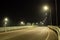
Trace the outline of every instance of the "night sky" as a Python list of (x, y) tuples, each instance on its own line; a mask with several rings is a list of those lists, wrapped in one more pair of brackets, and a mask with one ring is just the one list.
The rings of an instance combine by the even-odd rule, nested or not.
[[(10, 25), (17, 25), (20, 21), (31, 22), (31, 23), (36, 22), (40, 22), (41, 18), (41, 9), (39, 14), (39, 8), (43, 7), (42, 6), (42, 5), (47, 4), (50, 6), (51, 6), (52, 10), (51, 8), (52, 17), (53, 25), (56, 25), (56, 12), (55, 8), (56, 10), (55, 5), (55, 1), (53, 0), (9, 0), (11, 1), (7, 0), (4, 0), (0, 1), (0, 26), (4, 25), (3, 24), (3, 19), (6, 17), (8, 17), (10, 22), (9, 21)], [(57, 15), (58, 13), (58, 19), (59, 21), (58, 22), (60, 22), (59, 16), (60, 10), (59, 6), (60, 7), (59, 3), (60, 5), (59, 0), (58, 1), (58, 10)], [(59, 23), (59, 24), (60, 24), (60, 23)]]

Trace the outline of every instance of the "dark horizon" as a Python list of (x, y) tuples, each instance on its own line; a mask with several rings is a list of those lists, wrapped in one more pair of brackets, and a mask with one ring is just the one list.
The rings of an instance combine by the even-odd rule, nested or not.
[[(1, 8), (0, 6), (0, 26), (3, 26), (3, 22), (2, 24), (4, 17), (8, 17), (10, 22), (10, 25), (16, 25), (20, 22), (19, 21), (32, 22), (30, 23), (36, 22), (40, 22), (41, 18), (41, 13), (42, 12), (38, 13), (39, 7), (40, 7), (44, 4), (50, 4), (48, 5), (52, 7), (52, 13), (51, 11), (52, 15), (52, 21), (53, 25), (56, 25), (56, 12), (55, 1), (53, 0), (54, 1), (50, 0), (39, 0), (41, 1), (37, 0), (20, 0), (16, 1), (18, 0), (11, 1), (13, 0), (8, 1), (4, 0), (5, 1), (1, 1), (0, 4)], [(59, 0), (57, 1), (58, 3), (57, 2), (58, 6), (58, 10), (57, 15), (58, 13), (57, 17), (58, 15), (58, 22), (60, 22), (59, 16), (60, 18), (59, 13), (60, 13), (59, 8), (60, 4), (59, 6)], [(60, 23), (57, 24), (60, 25)], [(48, 23), (48, 22), (47, 21), (47, 23)]]

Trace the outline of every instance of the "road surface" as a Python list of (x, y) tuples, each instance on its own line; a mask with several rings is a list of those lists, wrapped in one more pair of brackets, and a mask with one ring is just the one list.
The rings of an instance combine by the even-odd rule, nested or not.
[(8, 32), (0, 33), (0, 40), (59, 40), (56, 38), (58, 38), (56, 33), (47, 27), (36, 27), (34, 28), (30, 28), (19, 30)]

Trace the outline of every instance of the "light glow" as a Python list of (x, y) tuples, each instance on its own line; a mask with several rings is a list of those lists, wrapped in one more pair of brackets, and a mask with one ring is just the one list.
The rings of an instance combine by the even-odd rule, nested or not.
[(43, 9), (43, 10), (47, 11), (49, 9), (48, 6), (44, 6)]
[(7, 22), (8, 20), (8, 18), (5, 18), (4, 21)]
[(25, 24), (22, 20), (20, 24), (24, 25)]

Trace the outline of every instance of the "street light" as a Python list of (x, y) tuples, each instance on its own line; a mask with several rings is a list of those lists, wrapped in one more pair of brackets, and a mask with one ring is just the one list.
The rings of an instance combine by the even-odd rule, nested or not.
[(43, 6), (43, 10), (46, 11), (49, 9), (48, 6)]
[(43, 10), (46, 12), (45, 15), (47, 18), (47, 12), (49, 11), (50, 12), (51, 24), (52, 26), (52, 21), (51, 10), (49, 7), (50, 6), (45, 5), (44, 7), (43, 5)]
[(4, 21), (5, 26), (6, 26), (8, 22), (8, 18), (5, 18)]
[(5, 18), (5, 21), (8, 21), (8, 18)]
[(4, 18), (4, 25), (5, 27), (4, 28), (6, 33), (6, 27), (8, 22), (8, 18)]

